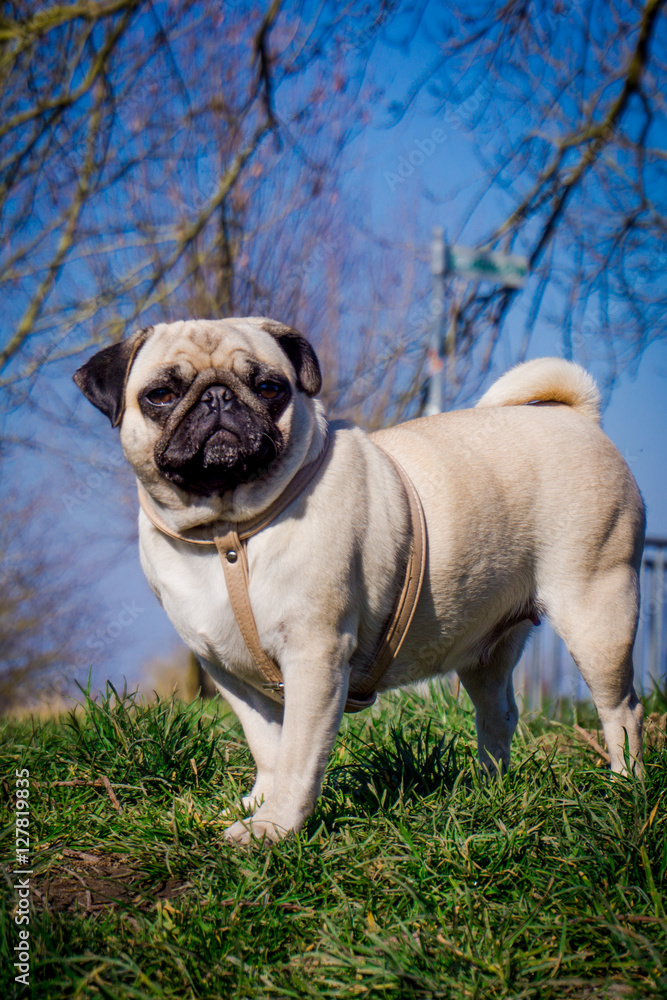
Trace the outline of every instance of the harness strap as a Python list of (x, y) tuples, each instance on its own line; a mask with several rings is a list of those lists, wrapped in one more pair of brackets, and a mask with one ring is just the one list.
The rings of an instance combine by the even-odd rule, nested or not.
[(400, 477), (408, 502), (411, 526), (410, 546), (403, 585), (397, 599), (389, 622), (379, 641), (373, 656), (367, 666), (355, 671), (355, 695), (368, 694), (375, 691), (376, 686), (398, 654), (414, 616), (422, 586), (426, 567), (427, 541), (425, 518), (420, 498), (412, 482), (405, 471), (395, 458), (385, 451)]
[[(154, 511), (144, 487), (138, 482), (139, 501), (144, 512), (156, 528), (168, 536), (178, 540), (200, 545), (215, 545), (220, 557), (231, 607), (245, 643), (258, 670), (265, 680), (264, 689), (282, 696), (283, 680), (280, 668), (262, 647), (249, 596), (249, 573), (246, 542), (284, 511), (318, 472), (330, 447), (328, 438), (319, 456), (299, 471), (277, 500), (257, 518), (239, 525), (228, 522), (225, 532), (218, 531), (213, 538), (204, 539), (188, 537), (169, 528)], [(348, 713), (360, 711), (372, 705), (377, 697), (376, 686), (398, 653), (413, 618), (419, 597), (425, 570), (427, 545), (425, 520), (420, 499), (410, 479), (394, 457), (384, 452), (393, 464), (404, 488), (407, 498), (411, 525), (409, 549), (404, 581), (388, 623), (368, 664), (354, 668), (354, 691), (348, 693), (345, 709)]]
[(283, 681), (280, 669), (262, 647), (249, 597), (249, 574), (246, 543), (241, 540), (236, 529), (232, 528), (225, 535), (216, 537), (215, 542), (222, 564), (230, 603), (245, 643), (256, 665), (266, 681), (263, 688), (277, 692), (282, 691)]

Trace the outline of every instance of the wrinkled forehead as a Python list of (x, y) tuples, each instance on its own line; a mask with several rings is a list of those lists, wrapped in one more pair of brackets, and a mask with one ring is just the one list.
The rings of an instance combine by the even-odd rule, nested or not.
[(290, 362), (276, 340), (268, 333), (239, 319), (210, 321), (194, 320), (156, 325), (138, 354), (129, 377), (128, 393), (138, 389), (161, 367), (179, 367), (186, 376), (193, 376), (207, 368), (222, 368), (243, 376), (251, 365), (259, 363), (290, 375)]

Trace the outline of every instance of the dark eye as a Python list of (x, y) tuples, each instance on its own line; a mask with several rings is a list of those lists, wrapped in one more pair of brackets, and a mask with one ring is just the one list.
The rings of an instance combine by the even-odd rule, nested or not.
[(152, 390), (144, 396), (152, 405), (160, 406), (170, 404), (176, 401), (180, 397), (173, 389), (166, 387), (161, 387)]
[(257, 392), (263, 399), (272, 400), (276, 398), (284, 392), (283, 386), (276, 382), (268, 380), (260, 382), (257, 388)]

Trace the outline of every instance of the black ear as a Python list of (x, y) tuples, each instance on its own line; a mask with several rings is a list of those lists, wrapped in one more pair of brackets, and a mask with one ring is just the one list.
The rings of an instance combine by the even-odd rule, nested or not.
[(250, 321), (259, 326), (275, 338), (291, 362), (296, 372), (298, 388), (309, 396), (315, 396), (320, 391), (322, 384), (322, 378), (318, 359), (310, 343), (296, 330), (280, 322), (261, 317), (247, 317)]
[(118, 342), (98, 352), (76, 371), (73, 377), (76, 384), (89, 401), (106, 415), (110, 420), (113, 427), (118, 426), (123, 416), (125, 390), (132, 364), (139, 350), (153, 330), (151, 326), (137, 332), (127, 339)]

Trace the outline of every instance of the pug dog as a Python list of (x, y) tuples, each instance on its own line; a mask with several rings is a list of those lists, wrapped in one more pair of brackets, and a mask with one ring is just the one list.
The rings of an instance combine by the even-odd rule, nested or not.
[[(402, 469), (419, 496), (425, 521), (427, 549), (421, 589), (405, 639), (376, 685), (380, 692), (455, 670), (475, 707), (480, 762), (487, 771), (507, 766), (518, 717), (511, 674), (531, 629), (546, 615), (567, 645), (589, 688), (601, 720), (614, 772), (642, 768), (642, 709), (633, 688), (632, 652), (639, 611), (639, 569), (645, 529), (644, 503), (629, 468), (599, 425), (599, 395), (593, 380), (579, 365), (548, 357), (517, 366), (499, 379), (473, 408), (421, 418), (371, 434), (351, 425), (328, 423), (320, 400), (321, 372), (313, 346), (296, 331), (264, 316), (157, 324), (95, 354), (73, 376), (84, 395), (120, 429), (122, 445), (144, 498), (139, 517), (140, 558), (148, 581), (186, 645), (195, 653), (241, 722), (256, 764), (256, 781), (242, 805), (247, 817), (228, 826), (227, 839), (247, 844), (252, 837), (276, 840), (301, 828), (315, 806), (346, 701), (386, 625), (402, 585), (414, 532)], [(278, 504), (278, 514), (248, 539), (246, 591), (261, 648), (280, 671), (281, 685), (267, 685), (233, 609), (218, 549), (202, 543), (234, 524), (239, 530)], [(289, 492), (303, 469), (316, 469), (294, 496)]]

